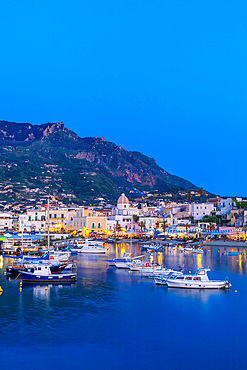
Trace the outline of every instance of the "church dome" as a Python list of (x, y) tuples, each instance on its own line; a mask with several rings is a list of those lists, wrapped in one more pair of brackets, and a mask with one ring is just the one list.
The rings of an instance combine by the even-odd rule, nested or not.
[(129, 200), (128, 199), (123, 192), (122, 194), (119, 198), (117, 202), (117, 204), (129, 204)]

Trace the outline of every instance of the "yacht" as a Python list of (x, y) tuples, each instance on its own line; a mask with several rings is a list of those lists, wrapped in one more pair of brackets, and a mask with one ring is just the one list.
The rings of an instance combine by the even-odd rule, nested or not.
[(232, 286), (227, 277), (224, 281), (216, 280), (211, 280), (209, 279), (207, 274), (210, 269), (208, 268), (201, 268), (197, 270), (195, 274), (189, 274), (177, 275), (175, 276), (170, 278), (166, 278), (166, 284), (170, 287), (176, 288), (197, 289), (228, 289)]
[(109, 248), (103, 247), (103, 243), (99, 243), (96, 241), (86, 240), (82, 247), (80, 251), (80, 253), (97, 254), (106, 254)]

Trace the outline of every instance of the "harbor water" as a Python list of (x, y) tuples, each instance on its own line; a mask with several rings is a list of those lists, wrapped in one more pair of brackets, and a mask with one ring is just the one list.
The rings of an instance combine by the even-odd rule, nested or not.
[[(233, 256), (223, 255), (224, 247), (206, 247), (203, 255), (182, 253), (176, 248), (165, 248), (164, 253), (154, 253), (150, 256), (154, 261), (172, 268), (184, 266), (185, 272), (192, 272), (201, 267), (211, 267), (209, 278), (225, 280), (226, 275), (232, 284), (231, 290), (194, 290), (172, 289), (165, 286), (155, 286), (148, 278), (141, 278), (138, 274), (106, 266), (105, 258), (118, 257), (131, 250), (129, 244), (111, 244), (107, 256), (97, 255), (77, 255), (78, 281), (73, 285), (24, 285), (20, 290), (20, 279), (6, 279), (4, 272), (7, 261), (1, 257), (0, 274), (0, 284), (3, 289), (0, 299), (1, 324), (0, 329), (0, 342), (1, 368), (36, 369), (156, 369), (242, 369), (246, 367), (245, 355), (247, 324), (246, 316), (247, 296), (247, 256), (245, 248), (232, 249), (242, 251), (243, 255)], [(142, 253), (139, 245), (133, 245), (132, 250), (134, 255), (146, 254), (144, 258), (148, 260), (149, 253)]]

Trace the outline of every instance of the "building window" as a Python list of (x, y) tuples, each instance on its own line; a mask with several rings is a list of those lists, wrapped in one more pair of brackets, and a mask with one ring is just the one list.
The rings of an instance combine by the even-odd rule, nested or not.
[(31, 221), (31, 216), (29, 216), (29, 221)]
[(95, 228), (95, 224), (96, 223), (92, 222), (92, 228)]
[(37, 216), (35, 216), (35, 221), (37, 221)]
[(52, 216), (53, 215), (49, 214), (49, 218), (52, 218)]
[(45, 221), (45, 216), (41, 216), (41, 221)]
[(89, 218), (91, 215), (91, 213), (89, 213), (88, 216)]
[(98, 228), (101, 228), (101, 224), (102, 223), (98, 222)]
[(57, 214), (54, 214), (54, 218), (57, 218)]
[(61, 214), (61, 218), (64, 219), (64, 214)]

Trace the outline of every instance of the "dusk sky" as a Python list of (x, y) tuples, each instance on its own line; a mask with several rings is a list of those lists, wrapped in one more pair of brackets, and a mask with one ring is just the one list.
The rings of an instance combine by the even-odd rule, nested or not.
[(112, 0), (97, 1), (91, 0), (65, 1), (5, 0), (0, 2), (0, 120), (37, 124), (63, 121), (66, 127), (74, 131), (80, 136), (102, 136), (128, 150), (137, 151), (154, 158), (160, 166), (170, 173), (186, 178), (198, 186), (220, 195), (247, 195), (246, 148), (247, 124), (247, 2), (220, 1)]

